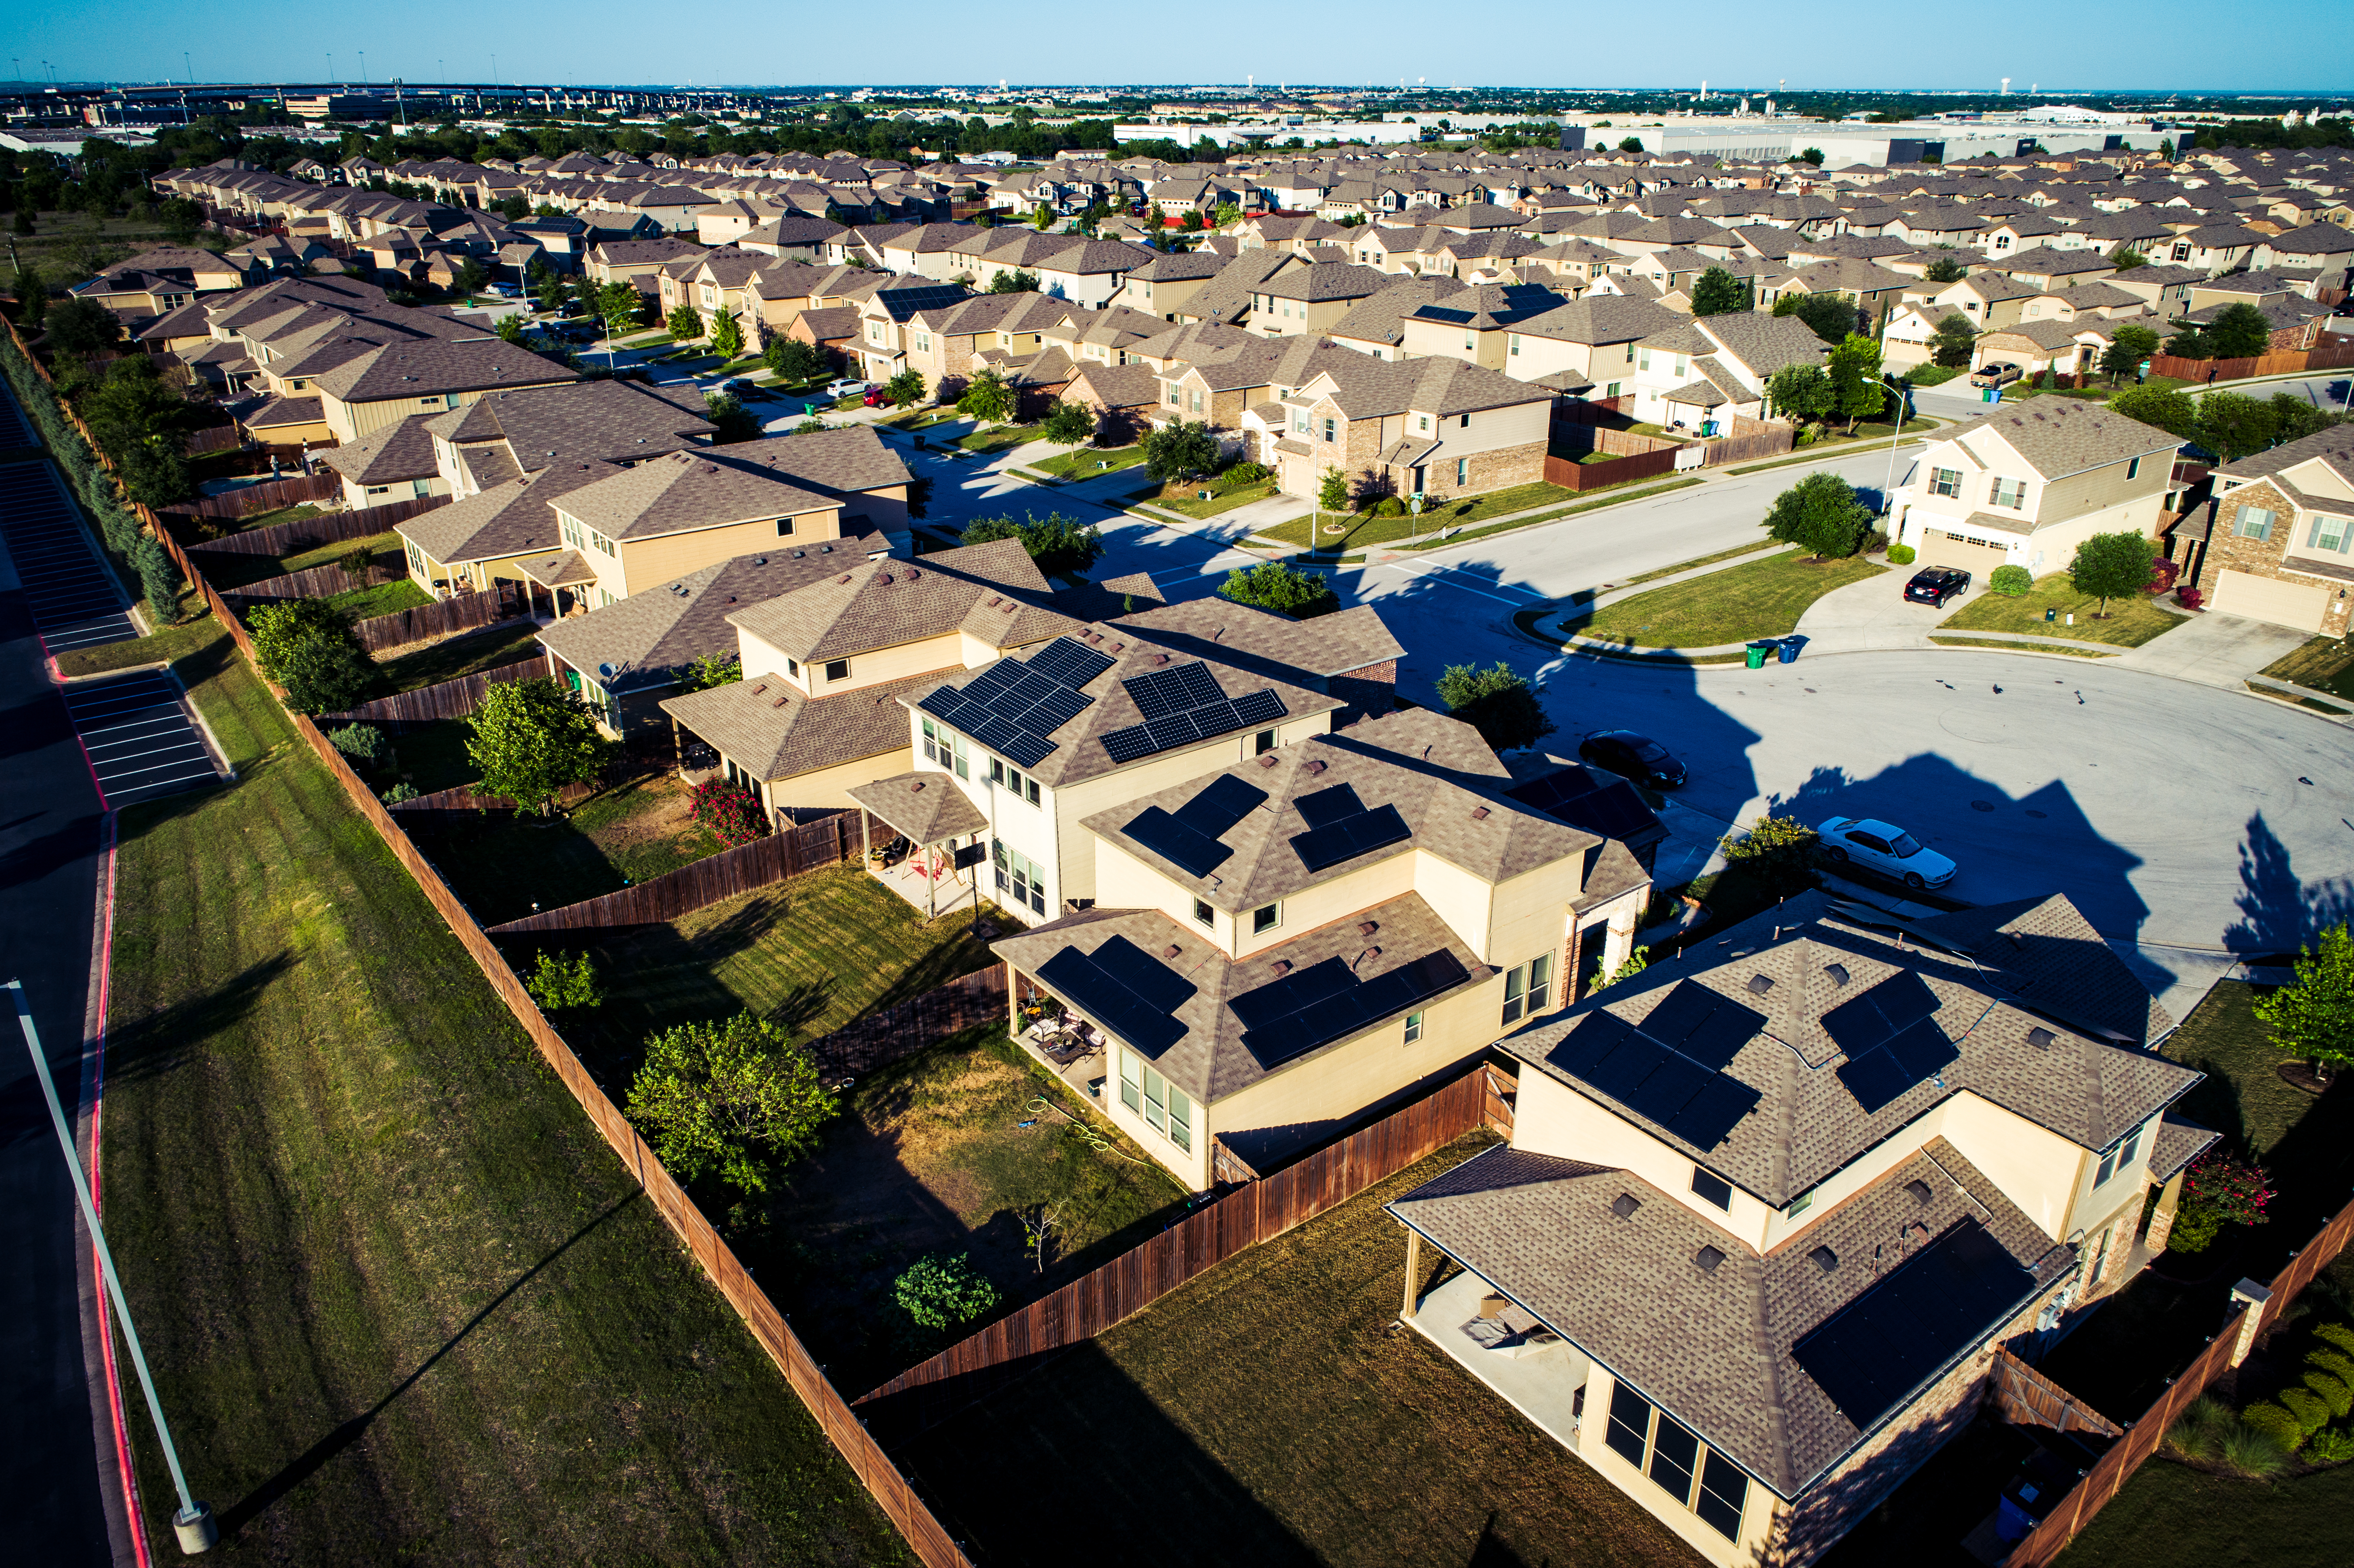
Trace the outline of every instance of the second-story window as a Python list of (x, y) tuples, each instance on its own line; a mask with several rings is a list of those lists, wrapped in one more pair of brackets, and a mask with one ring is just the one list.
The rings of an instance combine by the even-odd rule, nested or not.
[(1998, 476), (1991, 481), (1989, 492), (1989, 504), (2013, 510), (2023, 509), (2026, 487), (2023, 480)]
[(1709, 1203), (1722, 1210), (1729, 1211), (1733, 1189), (1730, 1183), (1702, 1167), (1695, 1166), (1691, 1185), (1692, 1192)]
[(2137, 1161), (2143, 1128), (2137, 1128), (2114, 1150), (2104, 1155), (2096, 1170), (2095, 1187), (2105, 1184), (2119, 1172), (2131, 1170)]
[(1253, 936), (1257, 936), (1276, 928), (1279, 926), (1281, 917), (1281, 905), (1279, 901), (1254, 910), (1251, 916)]
[(825, 678), (829, 683), (847, 679), (850, 673), (850, 664), (848, 660), (834, 660), (827, 662), (824, 668)]
[(1404, 1044), (1410, 1045), (1419, 1041), (1423, 1033), (1426, 1015), (1424, 1012), (1417, 1011), (1407, 1015), (1404, 1027)]
[(2138, 470), (2142, 460), (2138, 456), (2129, 460), (2126, 477), (2129, 481), (2137, 477)]
[(1507, 972), (1501, 1022), (1510, 1025), (1525, 1016), (1532, 1017), (1544, 1010), (1549, 1001), (1552, 954), (1547, 952)]
[(1336, 421), (1331, 418), (1326, 418), (1323, 422), (1323, 440), (1329, 444), (1336, 440)]
[(1214, 913), (1213, 907), (1205, 901), (1197, 898), (1193, 901), (1193, 914), (1194, 920), (1207, 927), (1214, 927)]
[(1950, 498), (1957, 498), (1961, 488), (1962, 476), (1960, 471), (1942, 468), (1933, 468), (1931, 475), (1930, 492), (1934, 494)]
[(2268, 539), (2275, 519), (2275, 513), (2269, 509), (2242, 503), (2237, 507), (2234, 516), (2233, 533), (2239, 536), (2262, 541)]

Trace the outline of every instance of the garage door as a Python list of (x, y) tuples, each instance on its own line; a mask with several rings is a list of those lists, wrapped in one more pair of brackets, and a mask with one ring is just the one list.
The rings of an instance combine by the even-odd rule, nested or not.
[(2211, 607), (2215, 611), (2277, 623), (2308, 632), (2318, 632), (2329, 601), (2329, 590), (2324, 586), (2268, 577), (2228, 569), (2221, 572)]
[(1967, 537), (1934, 528), (1923, 528), (1917, 554), (1918, 565), (1958, 567), (1971, 572), (1975, 582), (1982, 585), (1990, 571), (2007, 562), (2007, 551), (2002, 546), (1976, 543)]

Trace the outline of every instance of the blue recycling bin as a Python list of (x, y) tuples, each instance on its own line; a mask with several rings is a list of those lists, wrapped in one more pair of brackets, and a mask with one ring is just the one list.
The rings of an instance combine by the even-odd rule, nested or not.
[(1781, 639), (1776, 646), (1778, 662), (1784, 664), (1796, 663), (1802, 647), (1808, 639), (1796, 635)]

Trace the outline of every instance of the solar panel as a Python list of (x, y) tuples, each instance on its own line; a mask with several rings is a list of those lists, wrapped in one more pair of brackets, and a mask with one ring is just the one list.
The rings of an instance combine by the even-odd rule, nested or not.
[(1966, 1219), (1872, 1285), (1793, 1345), (1792, 1356), (1843, 1414), (1858, 1428), (1868, 1429), (2020, 1306), (2035, 1288), (2035, 1278), (1973, 1219)]
[(1766, 1016), (1688, 979), (1679, 982), (1640, 1023), (1641, 1032), (1714, 1072), (1727, 1067), (1742, 1047), (1766, 1025)]
[(1312, 873), (1411, 837), (1410, 830), (1394, 806), (1387, 804), (1368, 810), (1350, 785), (1342, 784), (1299, 798), (1294, 803), (1311, 831), (1292, 837), (1291, 845), (1306, 869)]
[(1270, 689), (1264, 689), (1233, 699), (1238, 725), (1259, 725), (1285, 716), (1286, 709), (1281, 698)]
[(1905, 969), (1823, 1015), (1823, 1029), (1850, 1058), (1838, 1068), (1840, 1077), (1867, 1114), (1876, 1111), (1959, 1057), (1958, 1051), (1932, 1020), (1940, 1004), (1918, 974)]
[(1026, 668), (1075, 691), (1081, 688), (1113, 666), (1115, 660), (1066, 637), (1055, 640), (1029, 658)]
[[(1760, 1091), (1723, 1073), (1721, 1065), (1681, 1052), (1649, 1034), (1648, 1024), (1639, 1029), (1605, 1010), (1585, 1014), (1547, 1055), (1548, 1062), (1702, 1150), (1714, 1149), (1761, 1100)], [(1669, 1022), (1710, 1016), (1681, 1001)], [(1668, 1003), (1653, 1009), (1656, 1017)]]
[(1034, 768), (1055, 748), (1055, 744), (1028, 730), (1023, 730), (1002, 748), (1008, 758), (1025, 768)]
[(1194, 831), (1213, 838), (1221, 837), (1267, 799), (1266, 792), (1232, 775), (1221, 775), (1176, 810), (1174, 818)]
[(1144, 727), (1156, 750), (1166, 750), (1189, 745), (1202, 737), (1188, 714), (1177, 713), (1149, 720)]
[(1205, 664), (1194, 662), (1168, 673), (1184, 707), (1199, 707), (1225, 700), (1225, 695)]
[(1341, 784), (1297, 798), (1292, 804), (1311, 830), (1328, 827), (1352, 816), (1363, 814), (1366, 810), (1350, 784)]
[(1233, 854), (1233, 851), (1216, 839), (1156, 806), (1149, 808), (1127, 823), (1123, 831), (1133, 841), (1195, 877), (1205, 877)]
[(968, 701), (985, 703), (1002, 690), (1012, 684), (1016, 676), (1008, 661), (1000, 661), (985, 668), (961, 689)]
[(1207, 665), (1198, 662), (1126, 679), (1121, 683), (1134, 699), (1144, 723), (1129, 730), (1141, 730), (1151, 744), (1138, 751), (1132, 739), (1116, 750), (1107, 736), (1106, 744), (1116, 763), (1215, 736), (1246, 725), (1281, 716), (1285, 710), (1279, 697), (1271, 689), (1247, 694), (1253, 718), (1246, 718), (1237, 705), (1223, 694)]
[(1041, 734), (1048, 734), (1076, 717), (1091, 704), (1092, 699), (1068, 688), (1057, 687), (1023, 711), (1021, 720), (1024, 727)]
[(942, 688), (919, 701), (918, 707), (952, 725), (956, 723), (956, 716), (966, 705), (960, 695), (953, 689)]
[(1156, 1054), (1182, 1038), (1186, 1028), (1172, 1013), (1195, 993), (1197, 988), (1123, 938), (1114, 937), (1090, 955), (1067, 946), (1039, 968), (1038, 976), (1052, 991), (1132, 1045)]
[(1867, 1114), (1874, 1113), (1899, 1097), (1919, 1080), (1909, 1076), (1893, 1055), (1884, 1051), (1874, 1050), (1840, 1064), (1836, 1075)]
[(994, 716), (990, 716), (969, 727), (967, 732), (981, 744), (994, 751), (1003, 753), (1022, 737), (1022, 732), (1007, 722)]
[(1149, 755), (1158, 749), (1145, 726), (1138, 725), (1109, 732), (1100, 738), (1110, 760), (1116, 765), (1122, 765)]
[(1469, 971), (1450, 953), (1441, 948), (1365, 981), (1358, 980), (1350, 966), (1337, 956), (1229, 1000), (1228, 1005), (1245, 1026), (1242, 1043), (1263, 1066), (1273, 1066), (1418, 1006), (1468, 979)]
[(1904, 969), (1822, 1015), (1824, 1031), (1850, 1056), (1869, 1051), (1900, 1031), (1938, 1011), (1940, 1003), (1916, 972)]
[(1135, 702), (1141, 715), (1149, 721), (1180, 712), (1195, 705), (1184, 700), (1175, 678), (1178, 672), (1163, 671), (1125, 680), (1122, 683)]

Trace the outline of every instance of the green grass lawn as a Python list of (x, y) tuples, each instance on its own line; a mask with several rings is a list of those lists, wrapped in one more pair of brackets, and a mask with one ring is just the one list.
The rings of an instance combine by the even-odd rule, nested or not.
[(193, 589), (184, 589), (179, 601), (179, 618), (171, 625), (159, 628), (148, 635), (64, 652), (55, 656), (60, 674), (69, 678), (99, 674), (136, 665), (176, 661), (225, 635)]
[[(227, 533), (242, 533), (289, 523), (310, 520), (323, 514), (323, 508), (313, 503), (303, 503), (263, 512), (235, 519), (216, 519)], [(208, 580), (212, 575), (208, 570), (207, 574)]]
[[(419, 842), (458, 896), (485, 927), (605, 895), (679, 868), (723, 848), (713, 835), (687, 817), (690, 790), (673, 775), (635, 779), (548, 816), (495, 813), (436, 826), (419, 834)], [(404, 736), (395, 747), (400, 767), (410, 767)]]
[(537, 625), (526, 619), (500, 624), (474, 633), (451, 638), (380, 664), (373, 695), (383, 696), (421, 688), (541, 656)]
[(2265, 1483), (2211, 1475), (2161, 1457), (2144, 1465), (2058, 1560), (2066, 1568), (2332, 1568), (2354, 1562), (2354, 1467), (2340, 1467)]
[(404, 577), (392, 581), (327, 596), (325, 602), (353, 622), (414, 609), (423, 608), (434, 602), (431, 597), (410, 577)]
[[(1141, 498), (1151, 506), (1195, 519), (1207, 519), (1254, 502), (1267, 499), (1280, 493), (1278, 485), (1270, 480), (1222, 488), (1210, 482), (1193, 482), (1163, 485), (1157, 493), (1148, 493)], [(1204, 501), (1199, 498), (1201, 490), (1211, 489), (1211, 499)]]
[(1039, 439), (1041, 432), (1037, 425), (996, 426), (957, 440), (956, 445), (967, 450), (988, 455), (1001, 453)]
[(366, 550), (373, 563), (389, 572), (406, 575), (408, 568), (399, 535), (390, 530), (366, 537), (334, 542), (302, 549), (281, 556), (224, 554), (206, 554), (197, 563), (215, 590), (224, 593), (274, 577), (337, 565), (354, 550)]
[[(232, 1563), (904, 1563), (912, 1561), (789, 1387), (672, 1237), (403, 870), (219, 637), (186, 668), (198, 705), (239, 772), (238, 784), (129, 809), (122, 815), (103, 1192), (114, 1250), (191, 1481), (225, 1526), (216, 1555)], [(149, 1503), (173, 1495), (144, 1417), (127, 1422)]]
[[(1464, 528), (1511, 514), (1575, 501), (1584, 493), (1541, 482), (1429, 504), (1419, 516), (1378, 517), (1366, 513), (1345, 514), (1320, 514), (1321, 529), (1311, 537), (1310, 531), (1319, 524), (1315, 516), (1261, 531), (1261, 535), (1326, 552), (1349, 550), (1418, 537), (1428, 538), (1448, 528)], [(1337, 524), (1343, 532), (1331, 532)]]
[(393, 759), (380, 776), (371, 779), (380, 794), (395, 781), (405, 782), (424, 795), (477, 781), (482, 773), (466, 750), (471, 730), (463, 718), (451, 718), (414, 726), (393, 738)]
[(2017, 644), (1988, 638), (1930, 634), (1929, 641), (1940, 646), (1988, 648), (2011, 652), (2029, 652), (2071, 657), (2095, 659), (2113, 657), (2111, 653), (2091, 647), (2069, 647), (2048, 644)]
[(1034, 471), (1061, 479), (1072, 480), (1094, 477), (1102, 472), (1124, 470), (1142, 462), (1145, 456), (1141, 443), (1116, 449), (1081, 447), (1028, 465)]
[(1648, 591), (1595, 612), (1572, 628), (1586, 636), (1638, 647), (1684, 648), (1714, 646), (1787, 634), (1811, 603), (1829, 591), (1886, 571), (1859, 556), (1819, 563), (1793, 549), (1764, 559)]
[[(2015, 599), (1991, 592), (1981, 595), (1939, 623), (1941, 630), (2005, 631), (2093, 642), (2116, 647), (2137, 647), (2184, 622), (2190, 617), (2158, 609), (2155, 596), (2140, 595), (2111, 599), (2107, 619), (2094, 619), (2101, 604), (2097, 598), (2076, 593), (2064, 572), (2050, 574), (2037, 579), (2028, 594)], [(2059, 618), (2048, 623), (2044, 618), (2047, 608), (2057, 608)], [(2065, 622), (2070, 613), (2076, 615), (2073, 627)]]
[[(1398, 1564), (1696, 1565), (1701, 1560), (1627, 1496), (1511, 1409), (1414, 1331), (1394, 1327), (1404, 1287), (1404, 1235), (1380, 1205), (1493, 1141), (1477, 1133), (1320, 1216), (1190, 1281), (1148, 1308), (896, 1449), (989, 1562), (1012, 1563)], [(1042, 1457), (1085, 1463), (1089, 1484), (1061, 1489), (1041, 1508), (1033, 1486)]]
[(2261, 672), (2264, 675), (2354, 700), (2354, 644), (2345, 639), (2316, 637)]

